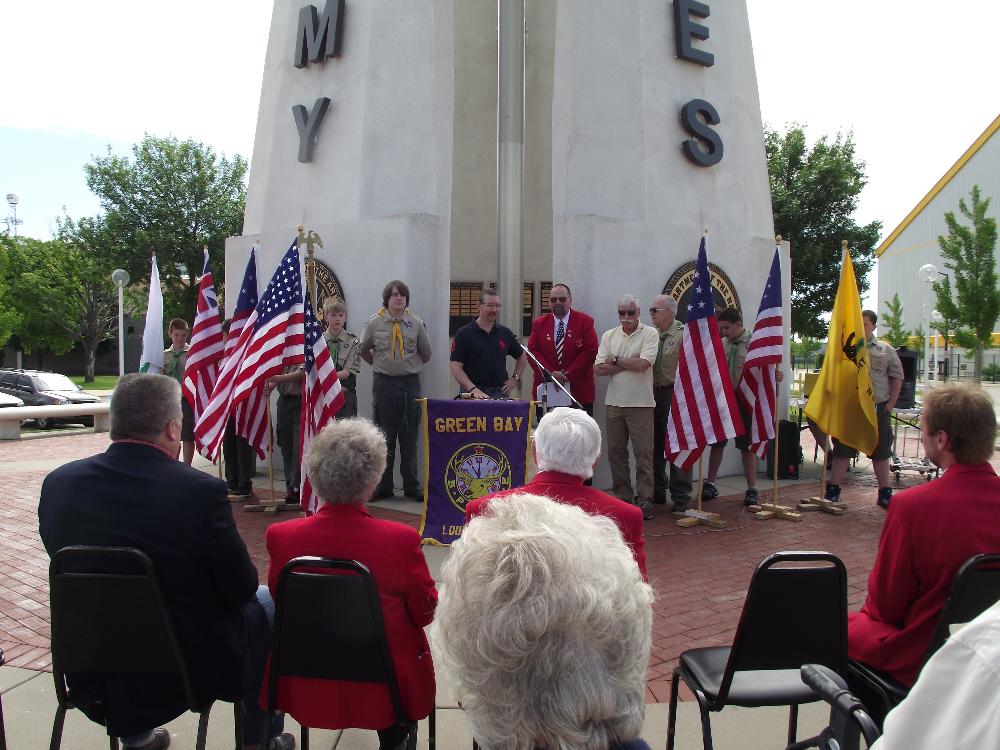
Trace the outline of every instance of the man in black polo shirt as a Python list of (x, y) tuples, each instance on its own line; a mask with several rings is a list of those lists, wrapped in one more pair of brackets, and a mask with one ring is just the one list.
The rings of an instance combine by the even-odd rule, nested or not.
[[(479, 317), (458, 330), (453, 340), (450, 365), (451, 373), (462, 389), (476, 399), (508, 399), (512, 390), (519, 387), (522, 373), (528, 360), (520, 343), (510, 329), (496, 322), (500, 308), (499, 293), (491, 287), (479, 293)], [(514, 376), (508, 377), (506, 363), (507, 355), (515, 359)]]

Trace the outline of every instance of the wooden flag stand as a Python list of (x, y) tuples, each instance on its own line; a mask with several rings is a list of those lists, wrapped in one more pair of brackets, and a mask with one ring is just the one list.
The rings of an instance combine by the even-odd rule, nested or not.
[(769, 520), (773, 518), (779, 518), (792, 521), (801, 521), (801, 514), (795, 511), (792, 507), (779, 504), (779, 490), (778, 481), (779, 463), (778, 459), (779, 453), (779, 441), (780, 433), (778, 427), (777, 409), (775, 412), (775, 433), (773, 453), (773, 490), (771, 503), (762, 503), (756, 506), (750, 506), (747, 510), (755, 515), (756, 520)]
[[(798, 506), (798, 510), (805, 512), (822, 511), (834, 515), (842, 515), (847, 507), (845, 503), (827, 500), (823, 497), (810, 497), (801, 501)], [(826, 463), (827, 465), (826, 457), (829, 453), (831, 449), (831, 445), (829, 435), (825, 437), (825, 448), (823, 462), (821, 493), (825, 495), (827, 484)]]
[(689, 509), (681, 513), (674, 513), (678, 518), (676, 523), (680, 527), (691, 527), (699, 525), (706, 525), (715, 528), (726, 528), (726, 522), (716, 513), (702, 511), (702, 491), (703, 487), (702, 464), (702, 457), (698, 458), (698, 488), (696, 496), (696, 509)]

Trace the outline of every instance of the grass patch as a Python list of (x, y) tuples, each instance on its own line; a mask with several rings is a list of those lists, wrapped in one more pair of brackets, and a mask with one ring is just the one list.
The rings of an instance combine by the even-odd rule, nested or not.
[(118, 380), (118, 376), (110, 375), (97, 375), (92, 383), (84, 383), (84, 375), (69, 375), (70, 380), (85, 390), (113, 390)]

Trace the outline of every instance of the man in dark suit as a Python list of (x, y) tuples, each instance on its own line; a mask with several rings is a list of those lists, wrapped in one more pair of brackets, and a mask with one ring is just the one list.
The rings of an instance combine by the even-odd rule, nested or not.
[(642, 511), (636, 506), (593, 488), (584, 486), (583, 482), (590, 477), (600, 455), (601, 445), (601, 431), (595, 420), (580, 410), (563, 407), (559, 407), (550, 411), (540, 420), (533, 437), (532, 450), (538, 473), (524, 486), (486, 496), (472, 501), (466, 506), (466, 524), (479, 514), (487, 513), (491, 501), (522, 493), (543, 495), (559, 502), (577, 506), (589, 514), (606, 516), (616, 522), (624, 540), (630, 547), (643, 578), (647, 579), (646, 560), (644, 551)]
[[(598, 343), (593, 318), (582, 312), (572, 308), (572, 296), (567, 284), (560, 283), (553, 286), (548, 294), (551, 312), (534, 319), (528, 343), (529, 349), (552, 374), (555, 379), (566, 387), (587, 413), (592, 416), (595, 396), (594, 363), (598, 348)], [(541, 372), (532, 361), (536, 386), (542, 382)]]
[[(130, 374), (119, 379), (110, 407), (112, 445), (102, 454), (67, 464), (50, 473), (43, 482), (39, 512), (40, 534), (49, 556), (70, 545), (136, 547), (151, 558), (199, 699), (217, 698), (232, 701), (248, 695), (244, 736), (248, 747), (255, 746), (262, 722), (254, 688), (260, 683), (269, 637), (266, 587), (261, 587), (259, 602), (257, 572), (233, 521), (225, 483), (178, 461), (181, 432), (180, 388), (176, 380), (162, 375)], [(104, 677), (76, 673), (67, 677), (75, 705), (94, 721), (106, 725), (110, 735), (121, 737), (125, 748), (161, 750), (169, 745), (169, 731), (155, 727), (185, 712), (186, 706), (177, 680), (130, 675)], [(281, 750), (295, 746), (292, 735), (277, 736), (269, 747)], [(109, 617), (128, 617), (128, 611), (107, 613)]]

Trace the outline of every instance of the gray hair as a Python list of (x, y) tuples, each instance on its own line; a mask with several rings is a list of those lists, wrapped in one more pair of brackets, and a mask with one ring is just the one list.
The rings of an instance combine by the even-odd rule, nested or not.
[(180, 423), (182, 419), (180, 386), (176, 379), (161, 374), (130, 373), (119, 378), (112, 394), (110, 408), (110, 436), (112, 440), (131, 439), (153, 441), (161, 435), (168, 424), (173, 421)]
[(593, 467), (601, 452), (601, 430), (595, 420), (582, 410), (565, 407), (558, 407), (548, 412), (539, 422), (533, 437), (537, 468), (541, 471), (557, 471), (586, 479), (592, 477)]
[(625, 294), (618, 300), (617, 305), (620, 307), (627, 305), (634, 305), (638, 310), (639, 306), (639, 302), (636, 296), (629, 294)]
[(661, 302), (663, 303), (664, 307), (670, 309), (675, 315), (678, 308), (678, 304), (676, 299), (670, 295), (663, 294), (655, 297), (653, 303), (655, 305)]
[(523, 494), (492, 501), (487, 512), (468, 523), (442, 569), (441, 596), (431, 630), (436, 660), (451, 683), (477, 741), (489, 750), (531, 750), (535, 748), (597, 750), (636, 739), (643, 727), (645, 686), (650, 651), (653, 595), (613, 521), (537, 495)]
[(386, 463), (387, 450), (384, 435), (372, 422), (361, 417), (330, 422), (313, 441), (306, 459), (311, 483), (317, 494), (327, 504), (363, 504), (369, 499), (367, 495), (382, 476)]

